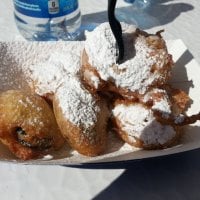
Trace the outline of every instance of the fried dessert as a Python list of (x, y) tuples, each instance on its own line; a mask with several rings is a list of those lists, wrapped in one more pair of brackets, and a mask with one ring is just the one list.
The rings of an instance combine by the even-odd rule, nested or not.
[(116, 63), (117, 53), (116, 42), (108, 23), (103, 23), (91, 32), (86, 32), (86, 37), (85, 48), (82, 55), (82, 67), (81, 72), (84, 83), (93, 91), (111, 91), (119, 94), (128, 99), (136, 99), (145, 94), (149, 90), (154, 87), (159, 87), (166, 84), (171, 75), (171, 69), (173, 64), (171, 55), (168, 53), (165, 42), (162, 38), (160, 32), (153, 35), (139, 30), (133, 26), (122, 23), (123, 38), (124, 42), (125, 52), (124, 61), (120, 64)]
[(108, 133), (113, 129), (123, 141), (135, 147), (149, 150), (166, 148), (176, 144), (184, 133), (182, 127), (200, 120), (200, 113), (190, 116), (185, 115), (191, 99), (184, 91), (172, 88), (168, 81), (170, 78), (173, 65), (172, 57), (168, 52), (165, 42), (161, 35), (161, 31), (154, 34), (149, 34), (136, 28), (132, 25), (122, 23), (122, 33), (126, 55), (120, 63), (116, 62), (119, 53), (115, 39), (108, 23), (103, 23), (91, 32), (86, 32), (86, 40), (78, 53), (73, 53), (69, 49), (65, 49), (65, 45), (57, 46), (57, 51), (52, 53), (46, 45), (43, 53), (35, 51), (33, 57), (26, 52), (33, 47), (24, 48), (27, 55), (23, 56), (29, 60), (23, 65), (23, 60), (19, 63), (22, 74), (31, 92), (19, 90), (10, 90), (0, 93), (0, 141), (17, 157), (23, 160), (37, 158), (49, 152), (50, 149), (59, 149), (66, 140), (72, 149), (85, 156), (97, 156), (108, 152), (107, 143), (109, 142)]
[(69, 77), (63, 85), (59, 87), (55, 94), (53, 102), (53, 107), (57, 122), (64, 137), (68, 142), (73, 149), (78, 151), (81, 154), (88, 156), (96, 156), (103, 153), (106, 147), (107, 139), (107, 123), (109, 114), (107, 106), (104, 100), (99, 98), (98, 96), (94, 96), (87, 90), (86, 90), (78, 79), (74, 77)]
[(52, 102), (53, 98), (53, 96), (56, 90), (64, 81), (66, 76), (70, 75), (75, 76), (79, 73), (80, 67), (80, 57), (75, 54), (68, 52), (67, 54), (63, 54), (53, 53), (47, 60), (35, 63), (27, 67), (27, 68), (24, 74), (32, 91), (32, 92), (44, 97), (51, 102)]
[(44, 153), (51, 148), (55, 149), (59, 149), (63, 145), (64, 141), (57, 124), (52, 110), (44, 99), (38, 95), (32, 94), (26, 91), (14, 90), (9, 90), (0, 94), (0, 140), (3, 144), (7, 146), (10, 151), (17, 157), (23, 160), (32, 159)]
[[(180, 127), (173, 125), (175, 126), (160, 123), (154, 115), (153, 109), (140, 103), (129, 102), (123, 101), (116, 101), (114, 107), (112, 111), (114, 125), (115, 129), (118, 134), (124, 141), (133, 146), (145, 149), (156, 149), (165, 148), (170, 146), (177, 142), (180, 136), (181, 136), (180, 131)], [(167, 115), (170, 113), (166, 112), (163, 114)]]
[(183, 91), (167, 86), (165, 89), (155, 88), (145, 94), (140, 100), (136, 102), (128, 100), (117, 100), (114, 102), (114, 106), (112, 110), (112, 118), (114, 129), (123, 140), (131, 145), (142, 148), (147, 149), (156, 149), (165, 148), (174, 145), (183, 134), (182, 127), (186, 125), (194, 123), (200, 119), (200, 113), (190, 116), (186, 116), (185, 112), (190, 99), (187, 94)]

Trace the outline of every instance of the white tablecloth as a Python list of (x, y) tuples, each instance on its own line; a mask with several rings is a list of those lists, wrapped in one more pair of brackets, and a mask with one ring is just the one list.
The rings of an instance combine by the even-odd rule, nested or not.
[[(35, 200), (54, 199), (59, 200), (64, 199), (75, 200), (92, 199), (104, 190), (108, 190), (110, 186), (122, 173), (126, 173), (124, 169), (112, 170), (104, 170), (100, 169), (96, 170), (82, 169), (76, 169), (59, 166), (27, 166), (11, 164), (0, 163), (0, 200)], [(165, 32), (164, 35), (165, 39), (182, 39), (196, 60), (200, 63), (200, 27), (199, 23), (200, 13), (200, 1), (196, 0), (186, 1), (188, 0), (170, 0), (166, 1), (160, 0), (155, 0), (159, 5), (159, 10), (152, 12), (152, 15), (158, 19), (159, 23), (156, 27), (147, 27), (152, 31), (156, 31), (164, 28)], [(5, 0), (1, 0), (0, 5), (0, 40), (18, 40), (20, 36), (16, 28), (13, 18), (13, 14), (12, 1)], [(88, 19), (99, 23), (105, 15), (107, 0), (79, 0), (84, 22)], [(145, 187), (134, 185), (137, 189), (135, 195), (140, 194)], [(119, 0), (118, 0), (120, 8), (128, 5)], [(131, 180), (129, 180), (127, 176), (123, 184), (130, 184)], [(161, 199), (155, 196), (149, 196), (149, 199)], [(120, 193), (120, 184), (116, 191), (116, 194)], [(143, 178), (146, 181), (144, 177), (137, 177), (138, 180)], [(143, 171), (140, 174), (149, 172)], [(116, 195), (115, 199), (120, 199)], [(95, 199), (104, 199), (99, 196), (100, 197)], [(160, 178), (162, 175), (161, 171)], [(184, 174), (188, 172), (183, 172)]]

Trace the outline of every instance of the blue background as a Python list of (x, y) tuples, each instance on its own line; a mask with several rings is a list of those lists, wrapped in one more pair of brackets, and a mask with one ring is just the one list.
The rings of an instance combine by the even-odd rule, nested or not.
[[(43, 18), (47, 18), (58, 17), (66, 15), (73, 12), (74, 11), (78, 8), (78, 1), (76, 0), (59, 0), (59, 2), (60, 12), (56, 14), (49, 14), (48, 9), (48, 0), (29, 0), (28, 3), (27, 2), (27, 0), (19, 0), (17, 1), (24, 3), (32, 5), (31, 4), (39, 5), (41, 12), (28, 10), (20, 7), (17, 5), (15, 0), (14, 1), (15, 8), (19, 13), (32, 17)], [(65, 10), (64, 11), (64, 6), (65, 8), (66, 6), (70, 6), (72, 8)]]

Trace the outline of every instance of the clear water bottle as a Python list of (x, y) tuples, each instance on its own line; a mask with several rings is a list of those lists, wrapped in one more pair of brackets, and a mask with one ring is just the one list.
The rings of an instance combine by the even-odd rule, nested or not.
[(16, 24), (22, 36), (28, 40), (37, 41), (47, 41), (52, 40), (50, 41), (63, 40), (76, 40), (79, 38), (80, 32), (81, 19), (81, 15), (79, 7), (78, 0), (13, 0), (14, 4), (14, 9), (15, 7), (14, 13)]

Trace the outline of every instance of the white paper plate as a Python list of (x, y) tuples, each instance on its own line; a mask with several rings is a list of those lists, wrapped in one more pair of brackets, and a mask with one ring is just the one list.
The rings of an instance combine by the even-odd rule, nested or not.
[[(29, 164), (76, 165), (87, 163), (116, 163), (120, 161), (131, 161), (173, 154), (200, 148), (200, 122), (195, 123), (195, 124), (185, 127), (184, 131), (185, 133), (179, 145), (163, 150), (151, 150), (149, 151), (133, 148), (126, 144), (124, 144), (111, 134), (109, 141), (109, 146), (106, 154), (94, 158), (90, 158), (80, 155), (74, 151), (70, 151), (70, 149), (66, 147), (59, 151), (43, 158), (24, 162), (18, 160), (2, 145), (0, 145), (0, 161), (9, 162)], [(193, 101), (187, 113), (191, 115), (200, 111), (200, 76), (199, 78), (200, 71), (200, 67), (181, 40), (174, 40), (172, 41), (167, 41), (168, 50), (171, 53), (176, 64), (173, 70), (173, 77), (171, 82), (174, 87), (182, 89), (187, 92)], [(15, 50), (20, 49), (21, 42), (13, 42), (13, 54), (8, 55), (6, 48), (5, 42), (0, 42), (0, 90), (3, 90), (11, 88), (17, 88), (23, 86), (22, 79), (19, 68), (24, 64), (19, 62), (25, 62), (24, 58), (35, 60), (39, 56), (38, 49), (49, 48), (49, 52), (52, 52), (56, 44), (57, 43), (40, 43), (40, 48), (30, 46), (31, 43), (22, 43), (27, 46), (26, 52), (21, 49), (22, 52), (14, 53)], [(73, 50), (75, 54), (79, 54), (84, 44), (80, 42), (65, 42), (64, 44), (67, 50)], [(28, 55), (23, 55), (23, 59), (19, 59), (23, 53)], [(64, 45), (61, 41), (60, 44)]]

